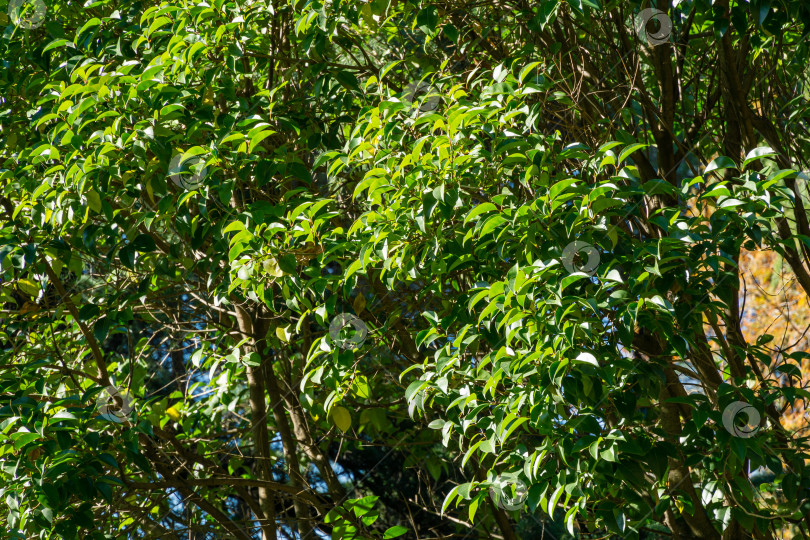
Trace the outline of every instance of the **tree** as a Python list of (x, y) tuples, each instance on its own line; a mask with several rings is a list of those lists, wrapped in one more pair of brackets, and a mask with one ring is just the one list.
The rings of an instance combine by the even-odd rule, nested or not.
[(490, 3), (346, 2), (101, 2), (45, 4), (46, 16), (27, 18), (13, 2), (2, 41), (0, 184), (3, 318), (0, 381), (5, 527), (11, 538), (426, 538), (763, 538), (810, 534), (806, 436), (789, 422), (810, 394), (798, 383), (807, 347), (741, 315), (752, 288), (743, 286), (746, 255), (780, 261), (793, 278), (801, 303), (783, 323), (799, 333), (810, 287), (810, 228), (807, 215), (807, 68), (810, 9), (801, 1), (648, 3), (586, 0)]

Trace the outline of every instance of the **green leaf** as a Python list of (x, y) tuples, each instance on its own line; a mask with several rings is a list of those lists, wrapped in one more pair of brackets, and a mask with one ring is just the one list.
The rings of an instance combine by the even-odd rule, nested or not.
[(74, 43), (77, 43), (78, 39), (85, 34), (85, 32), (91, 28), (101, 25), (101, 20), (94, 17), (87, 21), (75, 34)]
[(396, 538), (401, 536), (408, 532), (408, 529), (399, 525), (389, 527), (384, 533), (383, 540), (387, 539)]
[(467, 451), (463, 457), (462, 462), (462, 467), (463, 469), (467, 462), (472, 457), (474, 453), (478, 448), (485, 440), (480, 440), (471, 446)]
[(63, 48), (67, 44), (72, 42), (66, 39), (55, 39), (48, 44), (45, 48), (44, 47), (42, 53), (58, 48)]
[(564, 491), (564, 485), (559, 485), (554, 491), (548, 501), (547, 512), (549, 516), (554, 516), (554, 511)]
[(633, 153), (648, 146), (647, 144), (640, 143), (636, 143), (628, 146), (624, 149), (622, 151), (619, 155), (617, 161), (617, 165), (621, 165), (621, 163)]
[(275, 334), (279, 340), (285, 343), (289, 343), (291, 335), (292, 335), (289, 329), (289, 326), (279, 326), (275, 328)]
[(505, 433), (500, 437), (502, 441), (506, 442), (511, 434), (519, 427), (530, 419), (527, 417), (520, 417), (513, 421), (509, 426)]
[(223, 234), (236, 231), (241, 231), (245, 230), (245, 224), (238, 220), (237, 220), (228, 224), (222, 231)]
[[(255, 352), (250, 352), (241, 358), (241, 361), (245, 364), (251, 366), (261, 366), (261, 358), (259, 354)], [(172, 406), (167, 412), (173, 408)]]
[(704, 175), (716, 170), (720, 170), (732, 168), (733, 169), (738, 168), (732, 159), (725, 156), (720, 156), (709, 163), (704, 171)]
[(752, 5), (756, 6), (758, 3), (758, 8), (757, 19), (758, 23), (757, 24), (761, 26), (768, 16), (771, 10), (771, 0), (760, 0)]
[(18, 279), (18, 286), (21, 291), (33, 298), (37, 298), (41, 290), (40, 286), (32, 280), (26, 279)]
[(330, 410), (329, 415), (330, 419), (334, 425), (343, 432), (347, 432), (351, 427), (352, 421), (350, 412), (345, 408), (341, 406), (335, 406)]
[(262, 266), (264, 271), (269, 275), (275, 277), (281, 277), (285, 274), (281, 269), (276, 259), (272, 257), (269, 257), (262, 262)]
[(581, 272), (575, 272), (563, 278), (560, 283), (560, 290), (562, 291), (566, 289), (570, 285), (575, 282), (579, 281), (583, 279), (590, 279), (591, 276), (585, 273)]
[(251, 137), (249, 146), (248, 153), (253, 153), (254, 149), (265, 139), (270, 136), (277, 132), (270, 130), (265, 130), (267, 131), (262, 131), (256, 134)]
[(280, 267), (285, 273), (293, 275), (297, 273), (297, 262), (295, 256), (292, 254), (284, 254), (278, 262)]
[(532, 62), (525, 66), (521, 71), (518, 78), (522, 84), (526, 78), (537, 66), (541, 64), (541, 62), (537, 61), (536, 62)]
[(553, 184), (549, 190), (549, 200), (554, 200), (569, 187), (577, 182), (577, 178), (569, 178), (564, 180), (558, 181)]
[(743, 162), (742, 169), (744, 170), (748, 164), (761, 159), (772, 156), (777, 155), (775, 151), (769, 147), (759, 147), (750, 151), (746, 156)]
[(362, 399), (371, 399), (371, 388), (369, 385), (368, 379), (362, 375), (358, 375), (355, 379), (352, 386), (353, 391), (356, 396)]
[(701, 194), (700, 198), (705, 199), (711, 197), (722, 197), (720, 196), (730, 197), (732, 194), (731, 190), (724, 183), (719, 184), (715, 184), (708, 192)]
[(150, 235), (146, 234), (140, 234), (134, 239), (132, 243), (132, 247), (140, 252), (154, 252), (157, 248), (155, 243), (153, 239)]
[(416, 18), (416, 23), (419, 29), (426, 34), (431, 35), (435, 34), (438, 21), (438, 12), (435, 6), (429, 5), (419, 11)]
[(474, 207), (464, 219), (464, 223), (465, 225), (480, 215), (487, 212), (493, 211), (497, 211), (497, 207), (492, 203), (486, 202), (487, 203), (482, 203)]
[(554, 21), (559, 5), (559, 0), (544, 0), (540, 5), (537, 15), (534, 20), (539, 24), (541, 31), (545, 29), (546, 26)]
[(441, 514), (444, 515), (448, 507), (452, 503), (459, 497), (458, 492), (461, 485), (457, 485), (452, 488), (445, 498), (442, 505), (441, 510)]
[(89, 190), (85, 195), (88, 201), (88, 204), (93, 211), (97, 213), (101, 211), (102, 208), (101, 201), (99, 194), (94, 190)]
[(586, 352), (582, 352), (573, 360), (576, 362), (585, 363), (593, 365), (598, 367), (599, 366), (598, 362), (596, 358), (593, 354)]
[(491, 232), (499, 226), (507, 222), (508, 221), (499, 215), (494, 215), (487, 219), (481, 229), (479, 233), (479, 237), (485, 236)]
[(11, 436), (15, 450), (19, 450), (26, 445), (41, 438), (41, 437), (38, 433), (26, 432), (17, 432)]

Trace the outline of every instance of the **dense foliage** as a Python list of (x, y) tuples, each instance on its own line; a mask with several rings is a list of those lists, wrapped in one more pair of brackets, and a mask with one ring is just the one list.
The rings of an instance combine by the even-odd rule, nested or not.
[[(12, 0), (0, 22), (0, 317), (0, 491), (8, 509), (0, 517), (7, 538), (275, 539), (280, 538), (788, 538), (810, 536), (809, 448), (804, 426), (806, 335), (810, 264), (808, 108), (810, 7), (804, 0), (639, 2), (622, 0), (399, 2), (104, 0), (85, 3)], [(799, 296), (776, 329), (747, 314), (777, 292)], [(777, 267), (745, 273), (746, 257), (779, 262)]]

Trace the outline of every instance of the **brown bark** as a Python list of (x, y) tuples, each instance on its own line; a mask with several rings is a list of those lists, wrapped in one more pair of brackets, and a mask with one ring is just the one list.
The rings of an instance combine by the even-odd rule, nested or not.
[[(685, 492), (692, 504), (693, 514), (680, 513), (685, 523), (685, 527), (676, 520), (672, 521), (677, 527), (678, 533), (682, 535), (690, 534), (693, 538), (719, 540), (720, 536), (714, 528), (702, 503), (700, 496), (695, 489), (689, 468), (683, 464), (683, 460), (670, 457), (669, 462), (670, 471), (667, 479), (667, 483), (670, 495), (674, 497), (679, 490)], [(666, 403), (667, 398), (672, 397), (666, 387), (662, 387), (660, 395), (661, 407), (661, 424), (671, 442), (676, 445), (682, 428), (677, 404)]]
[(93, 354), (97, 367), (99, 380), (106, 386), (113, 385), (109, 378), (106, 360), (94, 335), (83, 321), (79, 318), (79, 311), (68, 294), (63, 285), (60, 278), (56, 274), (48, 261), (43, 258), (42, 260), (45, 271), (49, 279), (56, 289), (59, 295), (61, 300), (66, 306), (79, 327)]
[[(681, 524), (679, 520), (671, 520), (676, 527), (677, 533), (681, 535), (690, 535), (695, 538), (717, 540), (721, 539), (719, 533), (715, 530), (698, 493), (696, 492), (689, 468), (684, 464), (682, 459), (669, 457), (669, 473), (667, 478), (668, 488), (672, 497), (678, 490), (683, 491), (692, 502), (693, 514), (680, 513), (685, 523)], [(665, 370), (667, 377), (659, 392), (660, 412), (660, 421), (669, 441), (677, 446), (682, 427), (681, 418), (683, 414), (679, 404), (668, 402), (669, 398), (677, 396), (684, 392), (677, 377), (671, 369)], [(636, 334), (633, 345), (636, 349), (653, 358), (660, 358), (664, 350), (657, 337), (640, 332)]]
[[(272, 480), (269, 439), (266, 420), (267, 414), (264, 385), (260, 368), (247, 366), (246, 370), (249, 390), (249, 400), (251, 412), (251, 423), (254, 441), (254, 450), (259, 479), (266, 482)], [(263, 514), (260, 518), (263, 540), (275, 540), (277, 537), (275, 520), (276, 516), (275, 505), (271, 491), (266, 487), (260, 486), (258, 490), (259, 496), (259, 504)], [(237, 304), (237, 320), (242, 336), (253, 337), (253, 322), (251, 316), (242, 306)], [(256, 352), (255, 345), (245, 345), (245, 353)]]
[[(297, 442), (291, 432), (282, 396), (277, 384), (271, 360), (267, 358), (262, 358), (262, 366), (276, 426), (282, 440), (282, 445), (288, 472), (289, 484), (300, 491), (307, 489), (305, 480), (300, 471), (298, 460), (298, 451)], [(313, 531), (309, 508), (297, 497), (293, 502), (296, 518), (294, 527), (302, 537), (308, 537)]]

